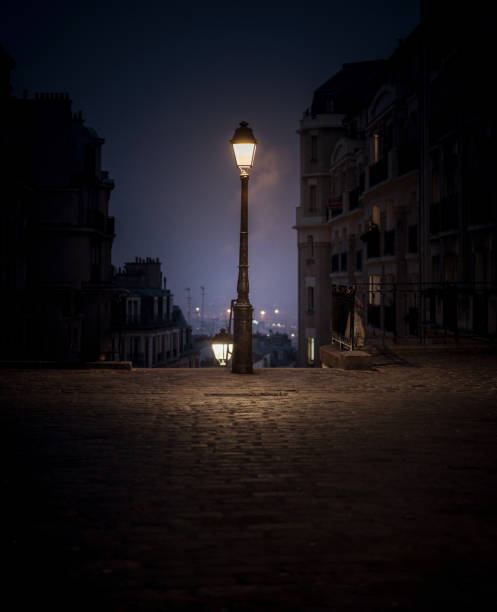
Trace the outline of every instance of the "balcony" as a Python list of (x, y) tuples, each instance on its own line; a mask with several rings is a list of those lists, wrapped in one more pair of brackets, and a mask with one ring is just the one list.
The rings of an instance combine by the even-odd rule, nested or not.
[(385, 156), (374, 164), (370, 165), (369, 170), (369, 186), (371, 187), (383, 181), (387, 180), (388, 176), (388, 158), (389, 157)]

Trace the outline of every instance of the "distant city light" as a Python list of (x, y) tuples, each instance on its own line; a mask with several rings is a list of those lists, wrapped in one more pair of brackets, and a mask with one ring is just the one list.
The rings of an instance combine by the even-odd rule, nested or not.
[(231, 313), (231, 309), (229, 308), (225, 311), (229, 314)]
[(279, 314), (279, 309), (275, 309), (274, 312), (275, 314)]
[(291, 333), (291, 336), (292, 338), (296, 336), (295, 335), (294, 333)]
[(197, 307), (195, 308), (196, 312), (199, 312), (201, 310), (199, 309), (201, 308)]
[(264, 310), (261, 310), (260, 313), (261, 316), (264, 316), (266, 314)]
[(253, 319), (253, 324), (258, 325), (259, 321), (258, 323), (258, 320)]

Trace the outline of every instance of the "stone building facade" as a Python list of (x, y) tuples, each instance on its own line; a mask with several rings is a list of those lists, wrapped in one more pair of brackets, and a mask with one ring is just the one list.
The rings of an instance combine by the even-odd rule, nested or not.
[[(497, 332), (497, 257), (496, 242), (497, 198), (491, 169), (496, 167), (495, 95), (487, 87), (488, 76), (482, 61), (490, 43), (481, 19), (473, 15), (468, 24), (462, 14), (450, 12), (450, 29), (443, 9), (422, 3), (422, 22), (386, 61), (348, 64), (314, 93), (312, 106), (300, 121), (301, 197), (296, 223), (299, 257), (299, 366), (319, 366), (319, 347), (336, 338), (361, 333), (361, 340), (423, 341), (442, 332), (457, 337), (464, 333), (493, 338)], [(355, 317), (360, 319), (359, 331), (349, 329), (351, 301), (344, 309), (344, 290), (353, 293)]]
[(199, 353), (193, 349), (191, 328), (187, 323), (179, 307), (173, 304), (173, 296), (166, 286), (166, 280), (162, 274), (160, 261), (155, 258), (141, 258), (137, 257), (134, 262), (129, 262), (114, 276), (115, 293), (119, 296), (114, 308), (113, 341), (114, 359), (131, 361), (135, 367), (199, 367)]

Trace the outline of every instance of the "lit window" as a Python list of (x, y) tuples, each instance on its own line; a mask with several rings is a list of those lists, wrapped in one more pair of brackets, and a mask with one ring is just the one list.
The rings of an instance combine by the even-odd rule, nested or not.
[(372, 163), (375, 163), (379, 161), (380, 157), (380, 137), (379, 133), (374, 133), (371, 138), (371, 155)]
[(315, 340), (313, 337), (309, 337), (308, 339), (307, 337), (307, 353), (308, 363), (310, 364), (314, 364), (315, 358)]

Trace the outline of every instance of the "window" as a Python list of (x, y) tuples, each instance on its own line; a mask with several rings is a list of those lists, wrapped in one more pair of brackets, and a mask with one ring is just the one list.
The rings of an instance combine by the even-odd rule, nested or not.
[(373, 223), (379, 227), (380, 227), (380, 224), (381, 210), (379, 205), (374, 205), (372, 211), (372, 219)]
[(433, 203), (438, 203), (440, 200), (440, 179), (439, 170), (435, 168), (432, 172), (432, 199)]
[(311, 161), (317, 161), (317, 136), (312, 134), (311, 139)]
[(395, 232), (394, 228), (384, 232), (384, 245), (383, 255), (393, 255), (395, 252)]
[(162, 318), (165, 319), (167, 318), (167, 297), (163, 297), (162, 300)]
[(158, 301), (158, 297), (155, 296), (154, 299), (153, 305), (154, 319), (158, 317), (159, 306)]
[(440, 256), (438, 255), (433, 255), (431, 264), (432, 270), (432, 280), (436, 282), (440, 281)]
[(360, 250), (356, 252), (356, 269), (357, 271), (361, 271), (362, 269), (362, 250)]
[(326, 101), (326, 109), (327, 113), (334, 113), (334, 102), (333, 98), (327, 98)]
[(308, 287), (307, 290), (307, 308), (308, 312), (313, 312), (314, 310), (314, 287)]
[(340, 257), (341, 271), (347, 271), (348, 264), (347, 257), (347, 252), (342, 252)]
[(316, 186), (314, 185), (310, 185), (309, 190), (309, 211), (312, 212), (316, 212), (317, 208), (317, 199)]
[(140, 298), (135, 297), (131, 298), (127, 298), (126, 305), (126, 323), (138, 323), (140, 318)]
[(378, 162), (380, 158), (380, 137), (379, 133), (374, 133), (370, 140), (371, 151), (370, 152), (371, 158), (371, 162), (374, 163)]
[(381, 293), (380, 295), (381, 287), (381, 279), (380, 275), (369, 274), (369, 289), (368, 304), (378, 306), (381, 304)]
[(336, 272), (339, 271), (339, 254), (335, 254), (332, 256), (331, 263), (331, 270), (332, 272)]
[(315, 361), (315, 340), (313, 337), (309, 337), (308, 339), (307, 337), (307, 355), (308, 363), (309, 365), (313, 365)]
[(456, 278), (457, 266), (457, 255), (453, 253), (446, 253), (444, 257), (444, 276), (443, 280), (446, 282), (454, 282)]
[(311, 261), (314, 257), (314, 248), (313, 237), (312, 235), (308, 235), (307, 240), (307, 259)]
[(417, 233), (418, 225), (412, 225), (408, 227), (408, 253), (416, 253), (418, 250), (418, 244)]

